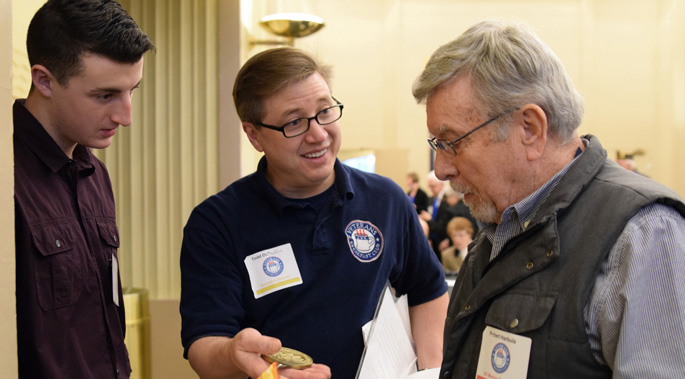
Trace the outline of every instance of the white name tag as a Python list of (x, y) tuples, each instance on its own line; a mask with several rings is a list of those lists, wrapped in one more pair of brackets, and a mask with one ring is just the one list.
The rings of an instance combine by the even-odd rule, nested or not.
[(118, 261), (116, 257), (117, 256), (112, 255), (112, 289), (113, 293), (112, 293), (114, 305), (115, 304), (118, 308), (119, 304), (118, 283)]
[(253, 292), (255, 299), (283, 289), (298, 285), (303, 283), (295, 257), (290, 243), (279, 246), (258, 252), (245, 258), (244, 262), (248, 271)]
[(532, 340), (529, 338), (510, 333), (488, 326), (487, 326), (483, 333), (482, 344), (476, 374), (476, 379), (526, 379)]

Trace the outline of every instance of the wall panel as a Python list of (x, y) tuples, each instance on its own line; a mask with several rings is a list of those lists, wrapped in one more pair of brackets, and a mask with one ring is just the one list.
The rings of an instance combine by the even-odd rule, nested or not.
[(108, 168), (114, 185), (122, 244), (120, 251), (122, 282), (127, 286), (148, 288), (151, 298), (178, 298), (180, 293), (180, 279), (179, 260), (182, 229), (193, 207), (210, 195), (218, 192), (218, 87), (217, 47), (218, 43), (218, 4), (216, 0), (160, 0), (135, 1), (121, 1), (145, 32), (149, 34), (156, 46), (156, 52), (145, 55), (144, 75), (141, 88), (134, 93), (133, 123), (130, 127), (120, 128), (111, 147), (97, 152)]

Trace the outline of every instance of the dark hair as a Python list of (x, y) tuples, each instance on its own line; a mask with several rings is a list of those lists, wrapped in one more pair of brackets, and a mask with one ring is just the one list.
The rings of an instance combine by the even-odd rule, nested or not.
[(318, 72), (330, 87), (331, 68), (321, 64), (308, 54), (301, 50), (289, 47), (283, 47), (266, 50), (255, 55), (244, 64), (237, 75), (233, 90), (233, 96), (236, 109), (240, 120), (255, 123), (260, 122), (265, 112), (263, 105), (265, 99), (288, 85), (307, 78)]
[(139, 61), (144, 53), (155, 48), (153, 43), (123, 8), (115, 0), (48, 0), (35, 14), (29, 26), (27, 36), (27, 49), (29, 61), (32, 66), (38, 64), (45, 66), (62, 86), (73, 76), (78, 74), (82, 68), (82, 53), (93, 53), (121, 63), (134, 63)]

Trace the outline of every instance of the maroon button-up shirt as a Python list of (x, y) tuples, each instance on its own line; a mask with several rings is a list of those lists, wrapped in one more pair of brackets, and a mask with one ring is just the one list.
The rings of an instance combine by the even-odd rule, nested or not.
[[(20, 378), (128, 378), (131, 370), (124, 341), (125, 321), (122, 292), (120, 283), (113, 291), (113, 274), (119, 282), (119, 271), (113, 271), (113, 259), (117, 259), (119, 240), (115, 217), (115, 206), (109, 175), (104, 165), (84, 146), (76, 146), (73, 159), (69, 159), (40, 124), (25, 108), (22, 99), (14, 103), (14, 132), (17, 310), (17, 323), (19, 372)], [(119, 307), (114, 302), (114, 293), (118, 294)]]

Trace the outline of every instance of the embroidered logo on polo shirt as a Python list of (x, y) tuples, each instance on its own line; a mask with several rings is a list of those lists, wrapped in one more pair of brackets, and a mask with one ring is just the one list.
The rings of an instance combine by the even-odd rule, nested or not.
[(359, 220), (355, 220), (346, 225), (345, 232), (350, 249), (353, 255), (361, 262), (370, 262), (376, 260), (381, 254), (383, 250), (383, 237), (378, 227), (367, 221)]

